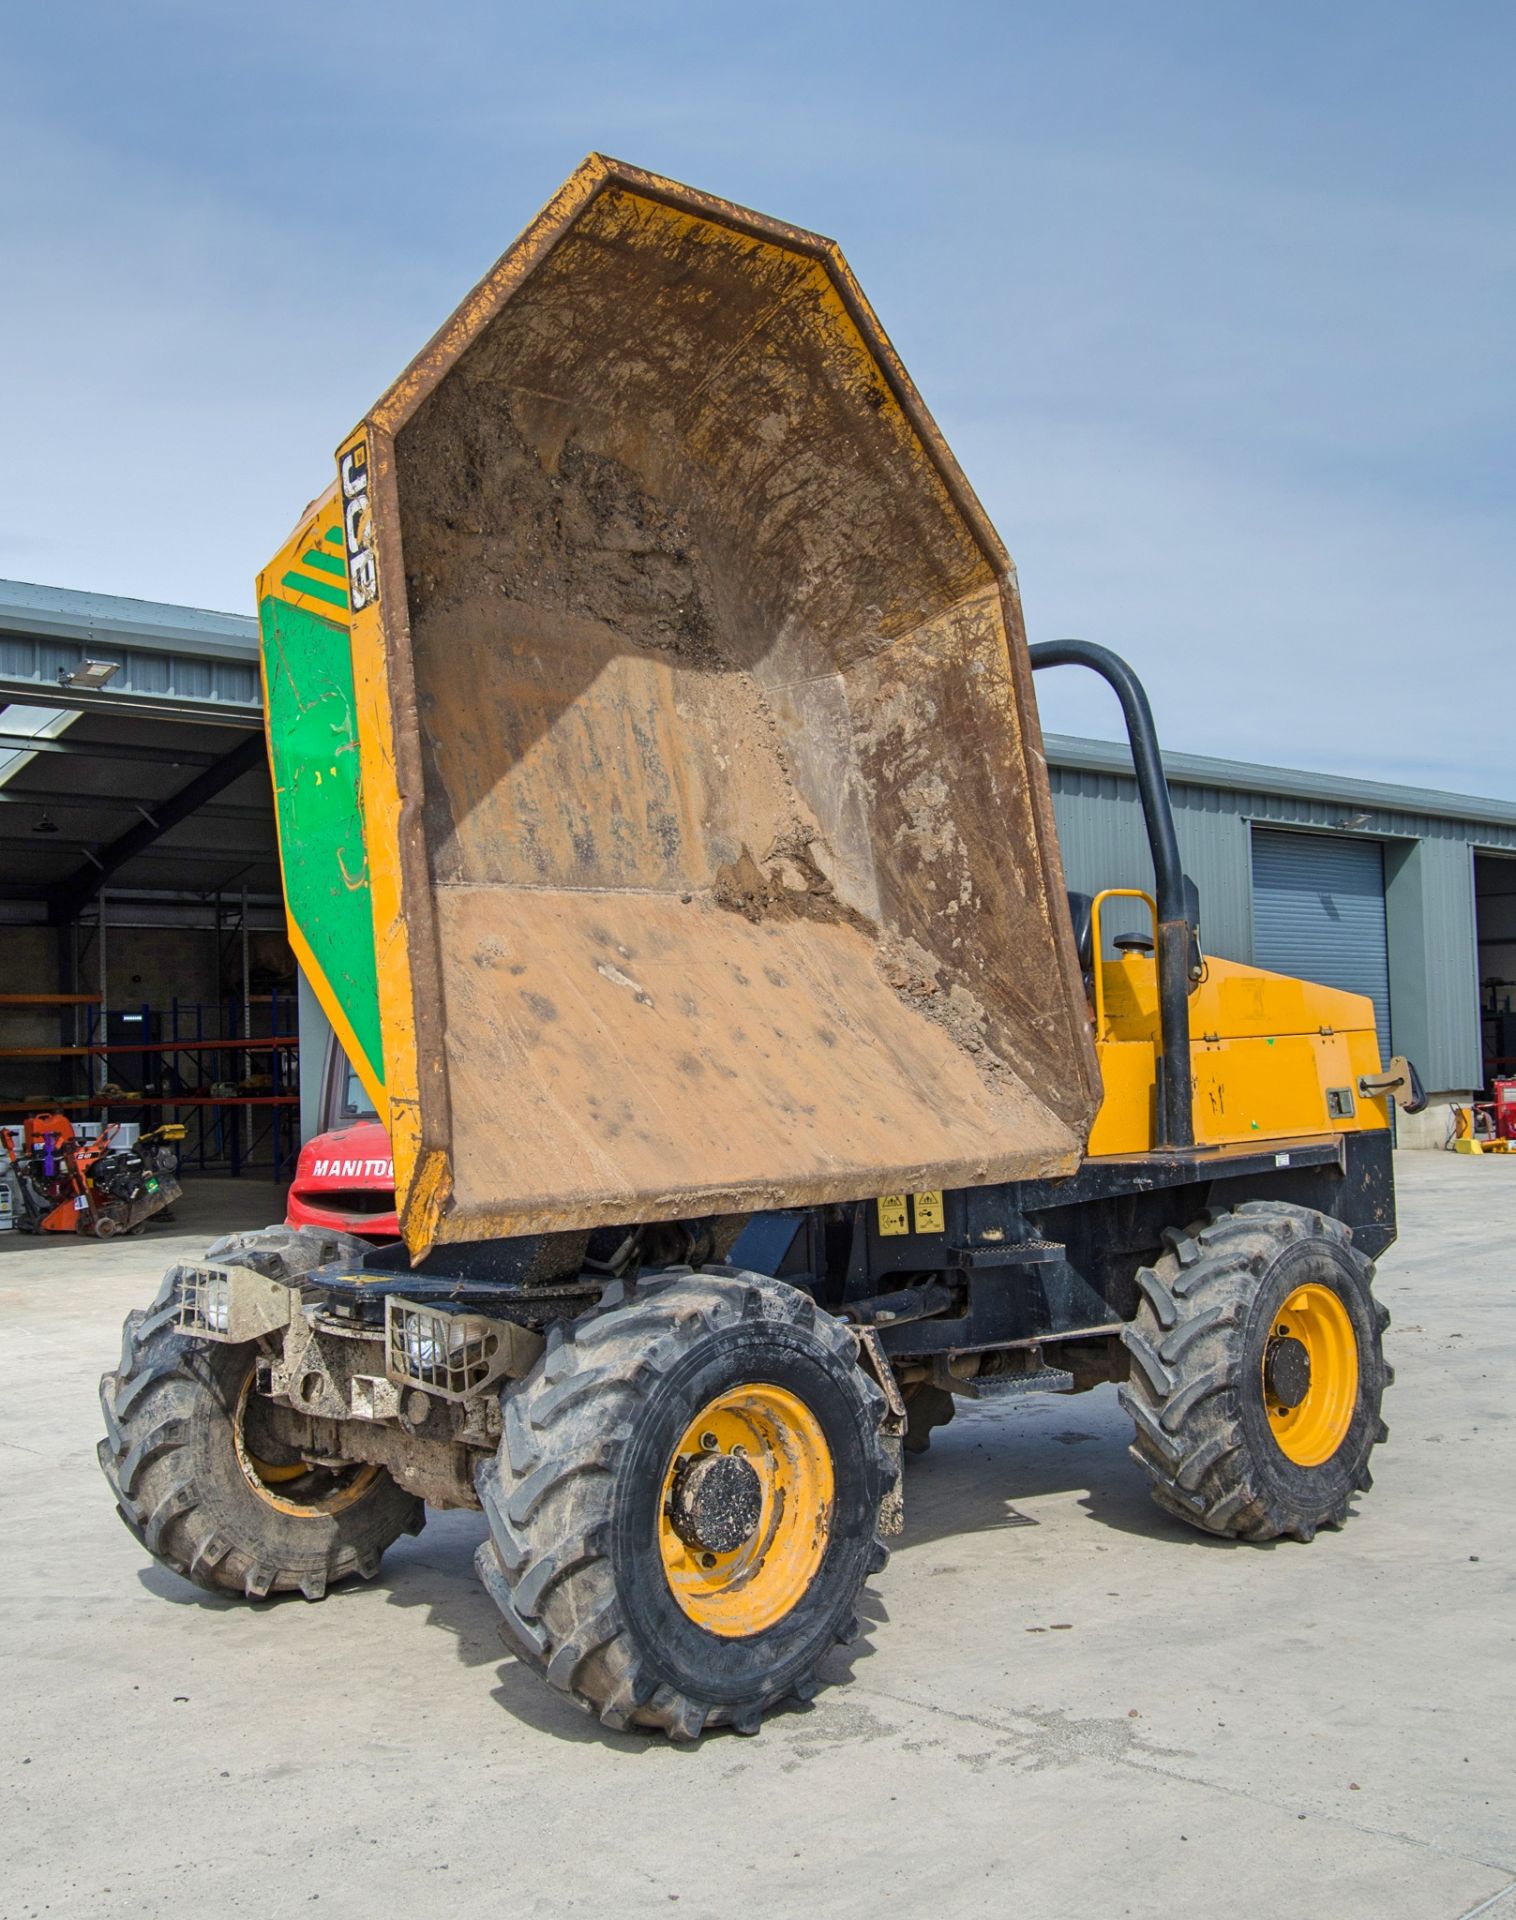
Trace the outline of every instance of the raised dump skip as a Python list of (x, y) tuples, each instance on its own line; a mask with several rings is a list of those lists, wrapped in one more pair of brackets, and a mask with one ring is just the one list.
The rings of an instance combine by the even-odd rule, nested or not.
[(1018, 604), (1007, 558), (831, 243), (621, 166), (588, 161), (343, 447), (358, 708), (388, 1096), (405, 1230), (414, 1253), (437, 1241), (762, 1208), (1059, 1172), (1077, 1163), (1093, 1107), (1094, 1063), (1067, 916)]

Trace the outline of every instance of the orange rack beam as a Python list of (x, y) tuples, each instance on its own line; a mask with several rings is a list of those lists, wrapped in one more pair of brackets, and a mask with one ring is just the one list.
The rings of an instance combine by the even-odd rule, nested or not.
[(39, 1047), (0, 1049), (0, 1059), (87, 1057), (115, 1054), (139, 1054), (181, 1051), (265, 1051), (299, 1046), (299, 1036), (293, 1035), (261, 1039), (145, 1041), (49, 1048)]
[(0, 1112), (32, 1113), (58, 1111), (69, 1108), (106, 1107), (136, 1108), (183, 1107), (298, 1106), (299, 1095), (177, 1096), (168, 1093), (150, 1096), (122, 1098), (80, 1097), (50, 1098), (0, 1103)]

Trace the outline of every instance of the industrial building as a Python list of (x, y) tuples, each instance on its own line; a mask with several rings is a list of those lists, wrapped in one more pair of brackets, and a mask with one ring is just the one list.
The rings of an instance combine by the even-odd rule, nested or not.
[(189, 1173), (288, 1175), (299, 1140), (296, 973), (287, 942), (265, 749), (255, 622), (246, 618), (16, 583), (0, 583), (0, 1128), (42, 1109), (61, 1111), (74, 1125), (106, 1118), (130, 1128), (173, 1117), (187, 1126), (180, 1164)]
[[(1212, 953), (1369, 995), (1375, 1005), (1382, 1051), (1404, 1053), (1415, 1063), (1431, 1099), (1424, 1115), (1399, 1118), (1400, 1144), (1443, 1146), (1452, 1126), (1451, 1104), (1475, 1097), (1494, 1075), (1516, 1067), (1516, 818), (1516, 803), (1182, 754), (1164, 755), (1185, 867), (1200, 889), (1203, 943)], [(1050, 734), (1046, 743), (1066, 872), (1071, 888), (1149, 884), (1150, 865), (1126, 748), (1106, 742)]]
[[(286, 1175), (297, 1140), (318, 1129), (326, 1026), (300, 984), (285, 934), (271, 798), (263, 754), (256, 623), (250, 618), (8, 582), (0, 583), (0, 1126), (43, 1101), (91, 1115), (174, 1115), (189, 1122), (185, 1167)], [(1185, 866), (1199, 888), (1208, 951), (1368, 994), (1376, 1008), (1384, 1049), (1412, 1057), (1433, 1100), (1425, 1116), (1400, 1122), (1403, 1144), (1443, 1145), (1451, 1127), (1450, 1102), (1474, 1095), (1516, 1059), (1516, 803), (1173, 753), (1166, 757)], [(1078, 890), (1151, 884), (1151, 867), (1125, 745), (1052, 734), (1046, 744), (1068, 884)]]

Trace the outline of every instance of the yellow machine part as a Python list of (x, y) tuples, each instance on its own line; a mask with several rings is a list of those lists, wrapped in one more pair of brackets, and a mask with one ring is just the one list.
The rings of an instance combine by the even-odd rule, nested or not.
[[(1189, 999), (1196, 1144), (1206, 1147), (1381, 1129), (1389, 1124), (1387, 1099), (1367, 1099), (1358, 1090), (1359, 1076), (1378, 1072), (1381, 1064), (1372, 1004), (1367, 998), (1217, 958), (1206, 959), (1204, 977)], [(1102, 1019), (1095, 1039), (1105, 1094), (1089, 1138), (1091, 1156), (1142, 1152), (1154, 1146), (1159, 1023), (1156, 967), (1150, 955), (1132, 952), (1101, 963)]]
[[(1098, 1096), (1016, 586), (1009, 559), (833, 242), (618, 163), (588, 160), (339, 448), (335, 526), (344, 552), (376, 1017), (368, 1051), (391, 1130), (402, 1228), (414, 1256), (440, 1242), (862, 1198), (1074, 1171)], [(334, 940), (325, 983), (363, 1040), (363, 993), (335, 973), (352, 942)], [(315, 907), (332, 925), (352, 904), (333, 888)], [(285, 835), (286, 889), (306, 857)]]
[[(392, 1137), (401, 1225), (413, 1256), (440, 1242), (883, 1196), (881, 1232), (940, 1231), (942, 1189), (1072, 1173), (1083, 1158), (1153, 1147), (1159, 1020), (1153, 961), (1137, 953), (1100, 965), (1093, 1037), (1070, 926), (1019, 600), (1010, 561), (833, 242), (618, 163), (588, 160), (338, 449), (338, 477), (259, 578), (265, 696), (291, 942)], [(1368, 1001), (1214, 959), (1190, 1002), (1197, 1143), (1214, 1147), (1386, 1126), (1385, 1106), (1355, 1091), (1379, 1060)]]
[(1310, 1390), (1298, 1404), (1286, 1405), (1273, 1398), (1264, 1370), (1263, 1384), (1271, 1432), (1284, 1454), (1299, 1467), (1318, 1467), (1337, 1453), (1351, 1426), (1359, 1392), (1359, 1364), (1353, 1322), (1339, 1295), (1332, 1288), (1310, 1282), (1294, 1291), (1277, 1311), (1274, 1330), (1277, 1335), (1293, 1339), (1304, 1347), (1310, 1364)]
[[(666, 1576), (678, 1605), (695, 1622), (721, 1637), (740, 1638), (761, 1632), (790, 1614), (814, 1581), (830, 1537), (835, 1488), (833, 1457), (818, 1419), (794, 1394), (776, 1384), (754, 1381), (726, 1391), (700, 1411), (677, 1444), (665, 1478), (659, 1510), (659, 1545)], [(671, 1518), (675, 1480), (681, 1468), (703, 1459), (733, 1453), (743, 1456), (756, 1474), (761, 1508), (751, 1536), (724, 1552), (703, 1552), (681, 1539)]]

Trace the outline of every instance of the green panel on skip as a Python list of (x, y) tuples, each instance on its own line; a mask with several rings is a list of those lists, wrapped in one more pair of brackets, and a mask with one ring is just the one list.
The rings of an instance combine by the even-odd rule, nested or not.
[(332, 998), (380, 1084), (384, 1071), (375, 959), (371, 893), (363, 829), (360, 764), (347, 627), (268, 595), (259, 606), (275, 804), (278, 818), (286, 902), (292, 923), (323, 977), (311, 981), (332, 1016)]

